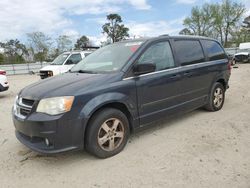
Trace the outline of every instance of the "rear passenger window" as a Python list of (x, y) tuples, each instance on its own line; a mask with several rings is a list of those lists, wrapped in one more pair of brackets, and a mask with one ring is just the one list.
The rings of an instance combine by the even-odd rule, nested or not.
[(167, 69), (175, 66), (175, 65), (171, 48), (169, 42), (165, 41), (167, 42), (161, 42), (154, 44), (147, 49), (142, 55), (138, 61), (139, 64), (148, 63), (154, 63), (156, 66), (156, 71)]
[(203, 45), (209, 60), (210, 61), (222, 59), (226, 58), (226, 56), (223, 49), (222, 48), (217, 42), (210, 40), (202, 40), (202, 43)]
[(201, 45), (199, 41), (197, 40), (179, 40), (175, 41), (175, 47), (177, 56), (181, 65), (186, 65), (200, 63), (205, 61), (205, 59)]

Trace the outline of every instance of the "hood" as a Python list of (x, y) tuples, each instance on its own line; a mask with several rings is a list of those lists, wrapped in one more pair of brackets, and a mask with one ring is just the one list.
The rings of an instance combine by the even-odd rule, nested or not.
[(248, 56), (249, 54), (249, 52), (238, 52), (240, 53), (237, 53), (233, 56), (243, 55)]
[(42, 71), (51, 71), (61, 69), (59, 68), (63, 65), (50, 65), (46, 66), (39, 70)]
[(111, 83), (121, 77), (116, 74), (96, 74), (74, 73), (66, 73), (61, 75), (45, 79), (37, 82), (26, 87), (20, 92), (20, 97), (25, 98), (39, 100), (43, 98), (55, 97), (60, 96), (75, 96), (96, 88), (105, 84)]

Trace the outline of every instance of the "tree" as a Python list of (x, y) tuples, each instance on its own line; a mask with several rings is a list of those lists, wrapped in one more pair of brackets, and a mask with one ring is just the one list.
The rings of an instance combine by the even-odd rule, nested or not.
[(57, 45), (58, 54), (59, 53), (63, 53), (61, 52), (67, 51), (71, 49), (72, 49), (73, 45), (71, 37), (66, 35), (62, 35), (60, 36), (56, 39)]
[(28, 55), (28, 50), (27, 50), (25, 45), (21, 43), (18, 39), (13, 40), (13, 38), (5, 43), (1, 43), (1, 47), (3, 47), (5, 51), (4, 53), (8, 62), (15, 63), (23, 63), (25, 62), (24, 57), (26, 55)]
[(110, 38), (112, 42), (112, 43), (117, 42), (126, 38), (127, 37), (129, 37), (128, 31), (130, 30), (122, 24), (122, 19), (120, 15), (116, 14), (108, 14), (107, 17), (108, 23), (105, 23), (102, 27), (104, 35), (105, 34), (107, 34), (108, 38)]
[(210, 32), (212, 24), (211, 20), (212, 20), (211, 10), (211, 6), (208, 4), (204, 4), (201, 8), (197, 6), (191, 9), (191, 16), (184, 19), (184, 24), (182, 25), (186, 26), (186, 30), (187, 28), (193, 35), (208, 36)]
[(238, 29), (232, 32), (231, 33), (232, 37), (231, 42), (235, 43), (236, 46), (239, 46), (240, 43), (249, 42), (250, 40), (250, 33), (248, 29), (247, 31), (247, 28), (240, 26), (239, 25)]
[(88, 37), (84, 35), (80, 37), (77, 41), (75, 45), (75, 49), (82, 50), (83, 50), (90, 46), (90, 41)]
[(239, 23), (245, 10), (244, 4), (230, 1), (232, 0), (224, 0), (221, 4), (217, 3), (205, 4), (200, 8), (198, 7), (194, 7), (191, 12), (191, 16), (186, 18), (183, 23), (186, 28), (192, 32), (191, 34), (211, 37), (213, 38), (220, 39), (221, 43), (226, 47), (228, 46), (228, 39), (232, 36), (232, 32), (236, 30), (237, 26)]
[(218, 5), (218, 4), (216, 5), (221, 7), (219, 8), (217, 13), (222, 20), (221, 20), (217, 23), (218, 22), (214, 22), (214, 25), (222, 30), (221, 39), (224, 35), (224, 39), (222, 41), (225, 47), (229, 46), (228, 45), (228, 39), (230, 32), (232, 32), (237, 26), (237, 25), (241, 19), (244, 12), (245, 12), (245, 8), (243, 4), (239, 3), (233, 2), (230, 0), (224, 0), (222, 4), (223, 5)]
[(250, 16), (249, 16), (245, 18), (243, 22), (243, 27), (246, 28), (250, 33)]
[(193, 35), (193, 33), (187, 28), (182, 29), (179, 33), (181, 35)]
[(0, 64), (3, 64), (5, 60), (5, 59), (4, 55), (0, 53)]
[(232, 41), (237, 45), (235, 46), (239, 46), (240, 43), (249, 42), (250, 40), (250, 16), (249, 16), (245, 18), (242, 24), (237, 25), (237, 26), (233, 31), (232, 30), (230, 34), (232, 35)]
[(28, 33), (27, 36), (29, 44), (31, 49), (30, 51), (34, 52), (35, 61), (36, 60), (41, 61), (41, 62), (46, 60), (49, 54), (50, 49), (52, 44), (52, 41), (50, 37), (41, 32), (35, 32), (31, 33)]

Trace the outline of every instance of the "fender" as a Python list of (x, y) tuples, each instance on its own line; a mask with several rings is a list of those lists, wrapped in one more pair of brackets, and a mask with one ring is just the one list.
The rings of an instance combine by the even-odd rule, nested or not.
[(92, 99), (86, 103), (80, 113), (80, 117), (82, 118), (89, 119), (94, 112), (103, 106), (108, 104), (118, 102), (116, 103), (121, 103), (126, 106), (131, 115), (133, 119), (136, 119), (137, 117), (137, 107), (136, 102), (124, 94), (122, 93), (114, 92), (110, 92), (112, 93), (105, 93), (97, 96)]
[(211, 89), (214, 83), (219, 80), (225, 80), (223, 81), (227, 84), (228, 81), (227, 80), (225, 76), (224, 70), (222, 71), (216, 75), (211, 84), (210, 87), (209, 91), (211, 91)]

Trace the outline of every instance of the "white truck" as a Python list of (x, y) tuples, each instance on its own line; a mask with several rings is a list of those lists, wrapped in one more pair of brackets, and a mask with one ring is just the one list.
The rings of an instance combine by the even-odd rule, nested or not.
[(46, 66), (41, 69), (40, 70), (39, 74), (41, 78), (42, 79), (61, 74), (66, 72), (70, 70), (73, 66), (79, 62), (84, 58), (93, 52), (93, 50), (87, 50), (85, 51), (75, 51), (65, 52), (60, 55), (56, 58), (54, 60), (50, 65)]

